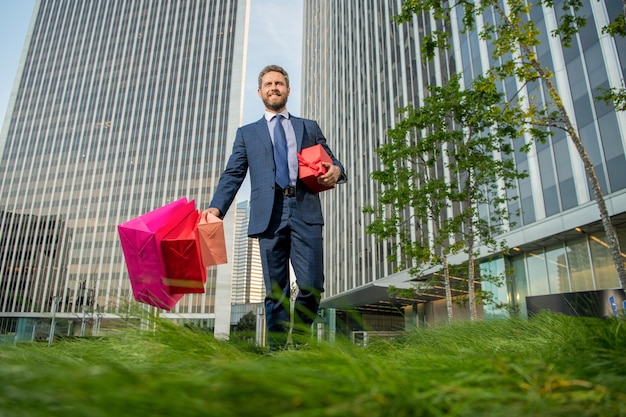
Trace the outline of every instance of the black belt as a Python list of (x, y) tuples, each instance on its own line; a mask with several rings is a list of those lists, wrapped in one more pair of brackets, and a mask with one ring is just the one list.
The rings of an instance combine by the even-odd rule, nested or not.
[(282, 195), (288, 197), (294, 197), (295, 195), (295, 187), (291, 186), (285, 187), (287, 188), (282, 188), (277, 185), (276, 186), (276, 191)]

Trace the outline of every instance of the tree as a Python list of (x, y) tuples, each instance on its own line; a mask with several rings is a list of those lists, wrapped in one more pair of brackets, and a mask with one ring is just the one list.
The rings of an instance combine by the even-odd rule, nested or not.
[[(551, 70), (542, 64), (535, 48), (540, 44), (539, 32), (530, 16), (531, 8), (539, 7), (555, 8), (554, 0), (538, 0), (533, 3), (525, 0), (506, 0), (506, 9), (502, 8), (499, 1), (495, 0), (472, 1), (468, 0), (446, 1), (436, 0), (406, 0), (402, 6), (402, 12), (396, 18), (399, 23), (410, 21), (415, 14), (432, 13), (436, 19), (448, 21), (452, 8), (458, 7), (463, 9), (463, 25), (465, 31), (476, 31), (476, 17), (492, 9), (497, 17), (494, 23), (485, 23), (478, 35), (493, 44), (492, 65), (486, 75), (504, 79), (515, 76), (522, 84), (539, 82), (543, 84), (548, 94), (545, 102), (529, 102), (526, 110), (528, 118), (535, 126), (561, 129), (565, 131), (572, 142), (581, 159), (598, 208), (612, 258), (622, 287), (626, 289), (626, 273), (616, 232), (611, 221), (601, 187), (593, 164), (575, 126), (557, 90)], [(577, 14), (582, 6), (582, 0), (563, 0), (561, 3), (562, 11), (557, 30), (553, 31), (552, 36), (559, 36), (563, 45), (567, 47), (571, 45), (573, 37), (586, 22), (585, 17)], [(423, 52), (427, 58), (432, 58), (438, 49), (449, 47), (448, 32), (436, 31), (426, 37)], [(606, 28), (607, 33), (624, 34), (625, 17), (621, 16)], [(608, 92), (608, 98), (613, 100), (618, 105), (623, 98), (624, 90), (615, 89)]]
[(256, 332), (256, 315), (251, 311), (241, 317), (241, 318), (237, 324), (235, 330), (237, 332), (252, 332), (252, 333)]
[(429, 86), (429, 94), (420, 108), (407, 108), (402, 111), (404, 116), (389, 133), (390, 141), (377, 149), (383, 168), (371, 176), (385, 187), (379, 196), (380, 205), (376, 208), (368, 206), (365, 211), (375, 216), (367, 231), (383, 239), (396, 240), (402, 264), (408, 265), (411, 275), (420, 277), (422, 272), (433, 267), (441, 267), (446, 293), (448, 319), (452, 319), (452, 299), (449, 257), (461, 251), (467, 253), (466, 272), (471, 320), (477, 318), (475, 286), (477, 251), (479, 245), (490, 247), (493, 254), (507, 250), (505, 244), (497, 244), (495, 236), (508, 227), (509, 217), (506, 207), (506, 190), (513, 188), (516, 180), (525, 177), (526, 173), (518, 171), (512, 157), (514, 150), (512, 142), (524, 135), (525, 115), (517, 106), (501, 106), (502, 94), (497, 91), (493, 78), (479, 78), (474, 81), (472, 89), (461, 89), (458, 75), (454, 75), (445, 86)]

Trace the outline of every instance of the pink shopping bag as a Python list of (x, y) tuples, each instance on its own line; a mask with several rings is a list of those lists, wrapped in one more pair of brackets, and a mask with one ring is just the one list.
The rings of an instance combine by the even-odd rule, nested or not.
[(207, 222), (200, 222), (197, 227), (199, 237), (202, 260), (205, 266), (212, 266), (227, 263), (227, 255), (224, 230), (223, 221), (217, 217), (210, 214), (207, 217)]
[(182, 198), (117, 226), (134, 298), (138, 301), (166, 310), (171, 310), (184, 294), (174, 293), (164, 281), (167, 275), (161, 249), (161, 241), (163, 237), (184, 219), (190, 211), (195, 211), (194, 201), (188, 202), (186, 198)]

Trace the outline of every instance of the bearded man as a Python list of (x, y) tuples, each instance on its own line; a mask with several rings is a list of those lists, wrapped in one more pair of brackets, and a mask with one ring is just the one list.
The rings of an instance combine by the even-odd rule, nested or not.
[[(296, 345), (306, 344), (311, 334), (311, 326), (318, 313), (321, 294), (324, 290), (322, 227), (324, 223), (319, 196), (298, 179), (298, 162), (297, 155), (302, 149), (320, 144), (333, 162), (323, 162), (327, 172), (317, 178), (317, 183), (327, 188), (347, 181), (343, 165), (334, 157), (317, 122), (293, 116), (287, 110), (286, 106), (290, 91), (288, 74), (281, 66), (269, 65), (261, 71), (258, 78), (258, 94), (265, 106), (265, 114), (259, 121), (240, 127), (237, 132), (232, 152), (208, 209), (203, 212), (203, 221), (210, 214), (223, 218), (233, 201), (249, 170), (251, 189), (248, 235), (258, 239), (266, 292), (265, 305), (266, 310), (267, 342), (270, 350), (284, 349), (291, 330), (293, 340)], [(290, 261), (299, 290), (295, 302), (294, 327), (290, 330)]]

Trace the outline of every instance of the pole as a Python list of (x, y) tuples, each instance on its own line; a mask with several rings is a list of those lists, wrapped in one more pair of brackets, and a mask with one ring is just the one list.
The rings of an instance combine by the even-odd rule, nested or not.
[(49, 334), (48, 343), (49, 348), (52, 344), (54, 336), (55, 328), (55, 320), (57, 309), (58, 304), (62, 297), (58, 296), (54, 296), (53, 299), (52, 312), (52, 316)]

